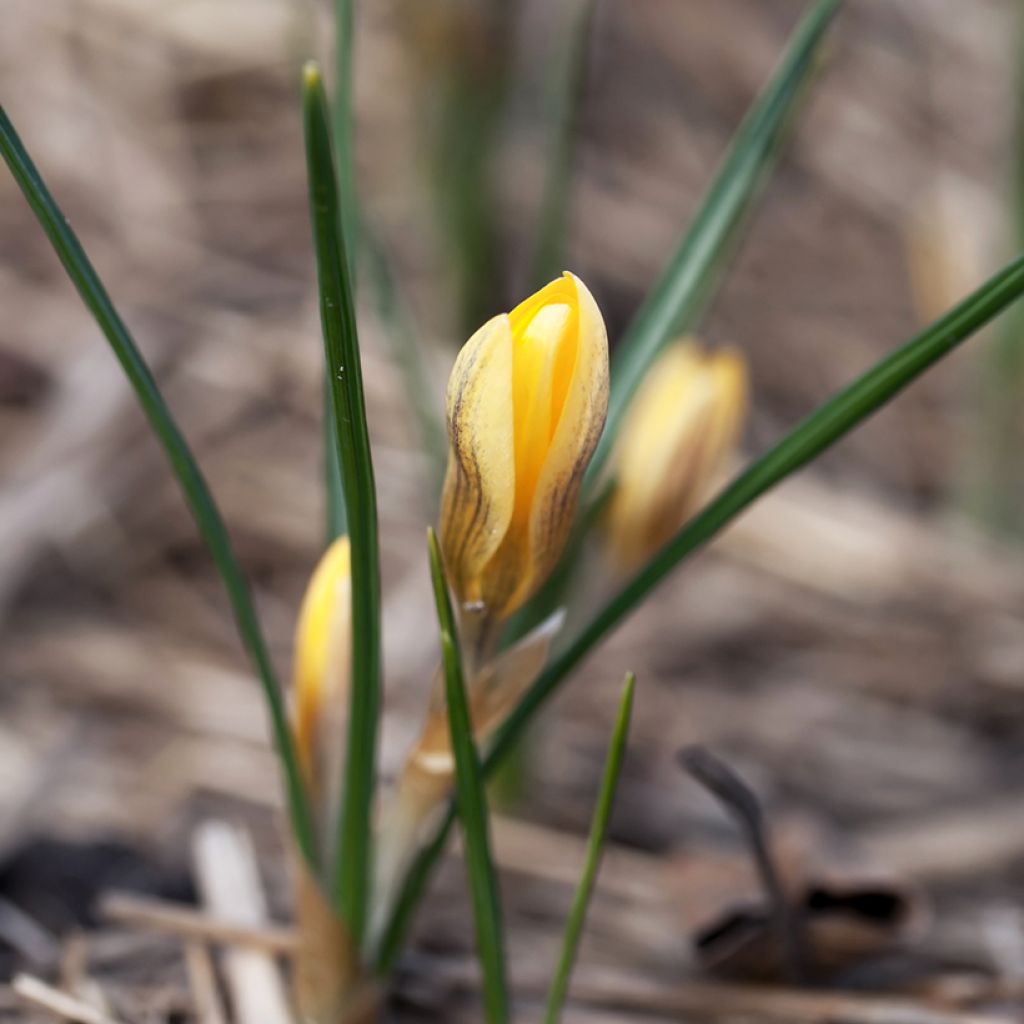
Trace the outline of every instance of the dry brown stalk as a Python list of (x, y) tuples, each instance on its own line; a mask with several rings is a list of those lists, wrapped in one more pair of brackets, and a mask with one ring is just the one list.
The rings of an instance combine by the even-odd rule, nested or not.
[(12, 990), (24, 1001), (47, 1011), (64, 1020), (72, 1021), (78, 1024), (119, 1024), (116, 1020), (104, 1012), (46, 983), (35, 976), (20, 973), (12, 982)]

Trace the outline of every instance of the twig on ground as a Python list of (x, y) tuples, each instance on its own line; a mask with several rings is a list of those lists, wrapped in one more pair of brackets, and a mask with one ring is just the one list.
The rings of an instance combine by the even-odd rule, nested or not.
[(5, 898), (0, 897), (0, 938), (34, 967), (44, 969), (52, 966), (59, 960), (59, 947), (55, 938), (41, 925), (35, 919)]
[[(693, 1019), (711, 1022), (758, 1021), (762, 1024), (822, 1024), (841, 1021), (845, 1024), (1015, 1024), (1017, 1016), (979, 1013), (938, 1007), (908, 997), (757, 985), (693, 982), (668, 984), (603, 966), (576, 968), (571, 1005), (621, 1013), (637, 1012), (646, 1016)], [(461, 991), (474, 992), (480, 985), (472, 958), (419, 957), (413, 960), (418, 970)], [(516, 990), (521, 996), (542, 999), (548, 986), (546, 977), (528, 977), (521, 973), (516, 978)]]
[(99, 904), (99, 915), (107, 921), (140, 929), (204, 942), (240, 946), (270, 954), (292, 954), (296, 943), (292, 929), (270, 925), (253, 926), (239, 923), (188, 907), (156, 898), (113, 890), (105, 893)]
[(575, 1001), (624, 1011), (639, 1010), (685, 1015), (708, 1021), (753, 1020), (791, 1024), (818, 1024), (829, 1021), (842, 1021), (846, 1024), (1009, 1024), (1017, 1018), (936, 1008), (905, 998), (847, 992), (826, 992), (761, 986), (691, 983), (669, 987), (662, 987), (590, 974), (580, 978), (574, 986)]
[[(194, 868), (205, 905), (214, 917), (253, 929), (264, 927), (267, 921), (267, 909), (254, 849), (247, 833), (222, 821), (207, 821), (197, 829), (193, 839)], [(225, 951), (224, 968), (236, 1024), (291, 1024), (292, 1019), (279, 966), (270, 954), (261, 950), (232, 948)]]
[(12, 982), (12, 989), (22, 1000), (47, 1011), (62, 1019), (82, 1024), (117, 1024), (114, 1018), (90, 1005), (54, 987), (31, 975), (18, 974)]
[(101, 986), (89, 974), (89, 940), (86, 934), (74, 931), (64, 942), (60, 960), (60, 979), (62, 988), (70, 994), (100, 1011), (106, 1013), (111, 1009)]
[(207, 946), (200, 941), (188, 940), (185, 946), (185, 960), (189, 986), (196, 1015), (199, 1024), (226, 1024), (227, 1017), (218, 988), (213, 964)]
[(806, 978), (807, 941), (799, 911), (786, 891), (776, 864), (762, 807), (755, 793), (726, 763), (704, 747), (692, 746), (679, 751), (677, 757), (682, 768), (719, 800), (734, 817), (749, 845), (751, 854), (770, 905), (778, 940), (783, 951), (788, 980), (798, 983)]

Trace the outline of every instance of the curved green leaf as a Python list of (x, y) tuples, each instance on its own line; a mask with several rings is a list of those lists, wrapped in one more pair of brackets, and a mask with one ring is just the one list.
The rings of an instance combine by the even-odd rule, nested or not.
[(549, 995), (545, 1018), (546, 1024), (557, 1024), (564, 1004), (590, 899), (603, 852), (628, 735), (635, 685), (635, 676), (631, 673), (627, 676), (605, 765), (599, 794), (589, 834), (584, 869), (577, 886), (565, 929), (561, 954)]
[(440, 550), (434, 531), (430, 529), (428, 535), (431, 574), (439, 625), (451, 746), (455, 764), (457, 804), (465, 838), (465, 856), (471, 891), (476, 931), (477, 951), (481, 964), (487, 1024), (504, 1024), (509, 1018), (501, 905), (497, 876), (491, 854), (487, 805), (480, 760), (474, 739), (455, 620), (445, 578)]
[(773, 165), (783, 137), (817, 63), (824, 35), (837, 11), (841, 0), (818, 0), (796, 28), (778, 68), (742, 122), (677, 251), (637, 313), (616, 348), (612, 364), (611, 387), (606, 427), (588, 472), (588, 479), (595, 482), (611, 451), (623, 415), (642, 378), (664, 346), (680, 334), (692, 329), (721, 279), (735, 241), (763, 181)]
[(366, 415), (355, 312), (339, 208), (339, 195), (334, 168), (326, 97), (319, 69), (312, 62), (305, 67), (303, 79), (303, 106), (312, 222), (326, 360), (332, 396), (332, 410), (351, 547), (352, 609), (352, 674), (343, 800), (334, 870), (334, 889), (340, 910), (357, 944), (361, 943), (367, 916), (367, 900), (372, 874), (372, 812), (376, 775), (376, 750), (380, 708), (381, 670), (379, 543), (375, 486)]
[(227, 591), (242, 641), (259, 675), (270, 714), (272, 731), (281, 760), (292, 826), (299, 847), (310, 864), (315, 860), (312, 821), (280, 687), (276, 678), (243, 573), (234, 554), (224, 522), (191, 451), (165, 403), (150, 370), (79, 241), (30, 158), (5, 111), (0, 106), (0, 152), (50, 240), (67, 273), (106, 338), (136, 394), (140, 404), (164, 450)]
[[(875, 365), (856, 381), (832, 397), (745, 470), (696, 516), (618, 592), (557, 658), (545, 668), (497, 732), (483, 763), (489, 773), (513, 746), (535, 714), (574, 668), (675, 568), (704, 545), (763, 494), (786, 479), (862, 423), (909, 384), (1024, 294), (1024, 255), (1004, 269), (946, 315)], [(378, 964), (385, 969), (392, 964), (430, 871), (443, 849), (445, 835), (451, 824), (450, 813), (432, 842), (425, 847), (413, 865), (376, 954)]]

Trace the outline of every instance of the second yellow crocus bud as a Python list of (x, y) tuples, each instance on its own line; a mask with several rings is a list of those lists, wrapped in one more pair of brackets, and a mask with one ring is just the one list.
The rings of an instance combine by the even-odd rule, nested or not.
[(605, 538), (617, 570), (631, 572), (661, 548), (696, 509), (708, 485), (734, 451), (746, 411), (746, 368), (743, 358), (734, 350), (707, 352), (690, 340), (670, 345), (647, 372), (628, 408), (612, 458), (615, 487), (605, 522)]
[(351, 592), (349, 539), (342, 537), (332, 543), (322, 557), (309, 582), (301, 607), (296, 630), (293, 688), (293, 721), (296, 746), (305, 780), (315, 804), (329, 806), (330, 790), (339, 780), (350, 680), (351, 638)]
[[(324, 552), (307, 586), (298, 617), (295, 640), (292, 723), (299, 763), (312, 805), (319, 857), (327, 859), (333, 846), (336, 813), (339, 802), (350, 686), (351, 632), (351, 557), (348, 537), (340, 537)], [(301, 1019), (312, 1024), (332, 1024), (340, 1020), (356, 1020), (349, 1010), (364, 992), (357, 953), (345, 926), (320, 883), (301, 858), (296, 861), (296, 909), (298, 937), (294, 979), (296, 999)]]
[(447, 407), (450, 447), (439, 534), (451, 586), (463, 609), (477, 609), (483, 622), (499, 623), (527, 600), (549, 576), (567, 540), (585, 471), (602, 430), (607, 409), (608, 379), (607, 337), (602, 316), (585, 284), (568, 272), (511, 310), (488, 321), (467, 343), (458, 356), (448, 384)]

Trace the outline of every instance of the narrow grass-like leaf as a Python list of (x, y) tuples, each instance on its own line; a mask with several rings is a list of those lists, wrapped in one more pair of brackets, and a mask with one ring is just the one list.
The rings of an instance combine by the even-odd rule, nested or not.
[[(558, 657), (544, 669), (497, 732), (483, 763), (489, 773), (511, 748), (541, 706), (571, 672), (675, 568), (714, 537), (763, 494), (791, 476), (862, 423), (928, 369), (1024, 294), (1024, 255), (999, 272), (958, 306), (878, 363), (845, 389), (834, 395), (732, 481), (715, 499), (696, 515), (609, 602)], [(435, 840), (425, 847), (412, 868), (376, 954), (379, 964), (390, 965), (397, 954), (402, 937), (430, 873), (431, 864), (440, 856), (452, 817), (450, 812)]]
[(465, 856), (475, 920), (477, 949), (483, 976), (483, 993), (487, 1024), (504, 1024), (509, 1018), (500, 894), (490, 848), (488, 812), (481, 763), (473, 736), (471, 719), (453, 611), (445, 579), (442, 560), (436, 536), (431, 528), (428, 535), (431, 574), (438, 617), (451, 745), (455, 763), (457, 805), (465, 839)]
[(622, 417), (644, 374), (665, 345), (680, 334), (694, 327), (722, 276), (742, 224), (774, 162), (780, 143), (817, 62), (821, 43), (841, 0), (818, 0), (797, 27), (778, 68), (742, 122), (677, 251), (644, 302), (617, 346), (613, 360), (608, 415), (603, 436), (589, 468), (588, 479), (595, 481), (610, 454)]
[(315, 861), (312, 820), (281, 690), (275, 675), (244, 575), (238, 563), (222, 518), (195, 459), (172, 416), (143, 357), (76, 236), (33, 163), (5, 111), (0, 106), (0, 152), (42, 226), (67, 273), (106, 338), (136, 394), (142, 408), (164, 450), (224, 584), (243, 643), (257, 671), (266, 698), (274, 739), (280, 756), (292, 826), (298, 846), (311, 865)]
[(386, 253), (367, 224), (362, 231), (362, 250), (376, 295), (378, 312), (391, 348), (391, 352), (400, 372), (405, 392), (417, 424), (423, 449), (430, 462), (433, 487), (431, 497), (436, 501), (447, 452), (446, 428), (441, 413), (444, 404), (431, 386), (432, 379), (409, 311), (398, 288)]
[(627, 677), (604, 769), (601, 785), (588, 839), (584, 869), (577, 886), (565, 929), (562, 949), (549, 996), (545, 1018), (546, 1024), (557, 1024), (564, 1004), (583, 926), (603, 852), (628, 735), (635, 687), (635, 677), (631, 672)]
[(322, 417), (324, 474), (326, 503), (326, 536), (328, 544), (347, 532), (347, 519), (342, 481), (340, 455), (335, 427), (336, 418), (332, 409), (333, 395), (330, 384), (325, 374), (323, 385), (323, 413)]
[[(575, 0), (576, 5), (556, 66), (550, 104), (554, 112), (551, 121), (552, 145), (549, 157), (539, 221), (537, 244), (532, 275), (533, 287), (539, 288), (558, 275), (562, 269), (569, 209), (570, 189), (579, 107), (584, 93), (588, 53), (597, 0)], [(563, 5), (553, 5), (551, 10), (556, 13)]]
[[(354, 292), (357, 273), (358, 204), (355, 186), (353, 147), (352, 69), (353, 65), (354, 0), (335, 0), (335, 85), (333, 106), (335, 161), (337, 176), (342, 229), (351, 286)], [(327, 539), (329, 543), (347, 531), (347, 518), (341, 470), (341, 459), (335, 427), (336, 417), (331, 404), (333, 400), (329, 378), (325, 377), (323, 413), (325, 486), (327, 517)]]
[(351, 547), (352, 611), (352, 678), (343, 798), (334, 868), (333, 887), (338, 906), (357, 944), (361, 943), (367, 915), (367, 897), (372, 876), (372, 818), (381, 681), (379, 544), (375, 487), (364, 400), (355, 312), (341, 227), (337, 183), (334, 171), (327, 103), (319, 68), (307, 63), (303, 78), (303, 104), (312, 223), (326, 359), (333, 400), (329, 405), (333, 412)]

